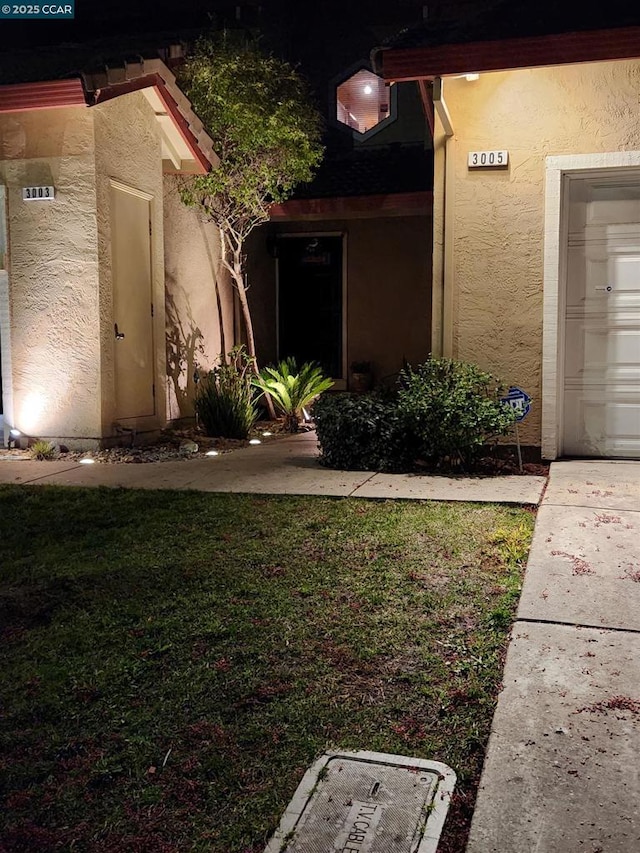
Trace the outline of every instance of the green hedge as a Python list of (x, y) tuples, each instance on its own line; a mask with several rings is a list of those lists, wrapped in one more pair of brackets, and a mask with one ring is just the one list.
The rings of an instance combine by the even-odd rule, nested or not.
[(385, 394), (353, 395), (325, 395), (314, 405), (314, 415), (321, 452), (321, 463), (329, 467), (354, 470), (409, 471), (418, 467), (430, 469), (472, 469), (487, 443), (498, 436), (506, 434), (513, 424), (514, 412), (499, 402), (501, 386), (495, 378), (472, 364), (446, 359), (431, 359), (415, 368), (407, 367), (401, 372), (396, 390)]
[(321, 450), (320, 462), (328, 467), (347, 470), (405, 470), (411, 461), (403, 452), (403, 428), (399, 413), (395, 394), (382, 396), (377, 394), (355, 395), (346, 394), (334, 395), (325, 394), (314, 403), (313, 414)]

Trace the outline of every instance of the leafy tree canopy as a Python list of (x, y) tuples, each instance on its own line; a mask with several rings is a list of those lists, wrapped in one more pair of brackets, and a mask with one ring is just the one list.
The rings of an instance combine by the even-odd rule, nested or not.
[(314, 169), (322, 160), (321, 119), (312, 102), (305, 82), (289, 64), (277, 58), (263, 54), (255, 44), (237, 41), (227, 34), (201, 39), (180, 73), (180, 84), (212, 139), (220, 160), (219, 166), (206, 175), (197, 177), (182, 187), (182, 199), (187, 204), (200, 206), (209, 219), (243, 239), (256, 225), (266, 221), (270, 205), (285, 200), (297, 184), (311, 180)]

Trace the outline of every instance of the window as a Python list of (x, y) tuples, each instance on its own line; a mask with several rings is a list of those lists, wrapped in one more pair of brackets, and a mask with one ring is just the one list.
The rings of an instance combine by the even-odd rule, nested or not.
[(394, 118), (391, 101), (392, 89), (381, 78), (366, 69), (362, 68), (343, 81), (336, 89), (336, 118), (338, 122), (349, 127), (357, 134), (363, 136), (373, 130), (379, 129), (390, 117)]

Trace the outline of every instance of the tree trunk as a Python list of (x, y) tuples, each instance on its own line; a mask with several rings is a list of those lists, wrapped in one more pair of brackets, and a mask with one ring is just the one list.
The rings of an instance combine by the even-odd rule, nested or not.
[[(238, 292), (247, 339), (247, 350), (249, 355), (253, 360), (252, 364), (254, 373), (259, 376), (259, 370), (256, 355), (254, 330), (247, 296), (247, 290), (244, 279), (241, 250), (242, 244), (241, 243), (233, 248), (233, 257), (228, 267), (233, 279), (236, 288)], [(264, 394), (270, 418), (275, 421), (276, 417), (272, 399), (269, 394)]]

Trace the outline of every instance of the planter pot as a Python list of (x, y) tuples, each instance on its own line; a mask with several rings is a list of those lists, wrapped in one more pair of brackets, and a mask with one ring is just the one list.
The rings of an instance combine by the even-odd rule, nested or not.
[(355, 393), (365, 393), (371, 390), (373, 386), (373, 375), (369, 372), (364, 373), (356, 372), (352, 372), (350, 378), (350, 390)]

